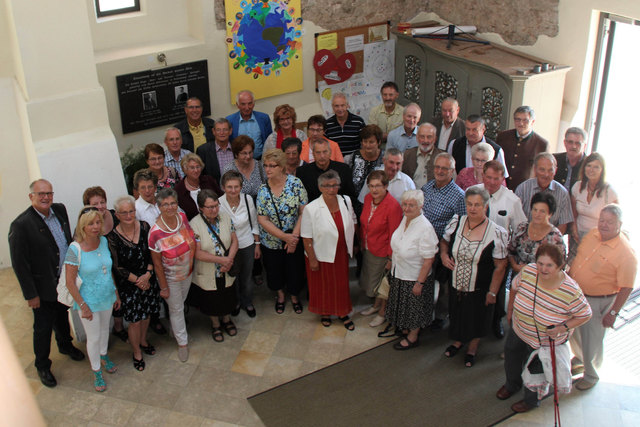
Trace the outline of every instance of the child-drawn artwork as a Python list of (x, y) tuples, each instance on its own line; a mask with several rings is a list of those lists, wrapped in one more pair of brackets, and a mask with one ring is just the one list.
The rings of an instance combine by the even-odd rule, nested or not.
[(389, 40), (375, 43), (369, 43), (364, 46), (364, 64), (363, 69), (365, 76), (369, 79), (374, 80), (392, 81), (394, 80), (395, 40)]

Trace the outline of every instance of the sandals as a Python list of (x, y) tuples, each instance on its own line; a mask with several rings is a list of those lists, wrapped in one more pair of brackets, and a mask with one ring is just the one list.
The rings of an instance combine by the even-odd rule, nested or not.
[(475, 362), (475, 354), (471, 354), (467, 353), (464, 358), (464, 363), (467, 368), (469, 368), (473, 366)]
[(99, 371), (93, 371), (95, 377), (94, 382), (94, 387), (96, 391), (101, 392), (103, 392), (107, 389), (106, 384), (102, 375), (102, 370), (97, 370)]
[(455, 356), (459, 351), (462, 347), (462, 345), (458, 347), (454, 345), (451, 345), (447, 347), (444, 353), (445, 356), (451, 358)]
[(353, 331), (355, 328), (355, 326), (353, 322), (348, 316), (338, 318), (343, 322), (345, 328), (350, 331)]
[(377, 334), (378, 337), (383, 338), (392, 337), (396, 336), (396, 331), (394, 327), (390, 322), (385, 328), (385, 329)]
[(126, 343), (128, 339), (128, 335), (127, 331), (123, 328), (122, 330), (118, 331), (117, 331), (114, 329), (116, 328), (112, 329), (112, 334), (114, 335)]
[(283, 314), (285, 309), (285, 301), (279, 302), (276, 298), (275, 306), (275, 310), (277, 314)]
[(221, 327), (212, 327), (212, 332), (211, 330), (212, 337), (215, 342), (223, 342), (224, 340), (224, 336)]
[(101, 355), (100, 358), (102, 362), (104, 362), (106, 372), (111, 374), (115, 373), (118, 369), (117, 365), (112, 361), (110, 359), (107, 355)]
[(296, 302), (295, 303), (292, 299), (291, 301), (293, 309), (296, 314), (301, 314), (303, 311), (303, 307), (299, 300)]
[[(417, 339), (413, 342), (412, 342), (407, 338), (409, 337), (405, 337), (405, 338), (398, 342), (393, 345), (394, 349), (399, 350), (407, 350), (418, 346), (419, 344), (419, 340)], [(407, 345), (402, 345), (403, 341), (407, 341)]]
[(155, 347), (151, 344), (149, 343), (145, 346), (141, 344), (140, 345), (140, 349), (146, 354), (151, 356), (156, 354), (156, 350)]
[(330, 317), (323, 317), (325, 316), (321, 317), (321, 324), (325, 327), (330, 327), (332, 323), (332, 321)]
[(237, 329), (234, 323), (231, 320), (227, 322), (222, 322), (222, 325), (221, 325), (224, 330), (229, 336), (233, 336), (237, 335)]
[(138, 371), (142, 371), (144, 370), (146, 365), (144, 360), (143, 358), (139, 359), (137, 359), (136, 360), (135, 355), (132, 356), (133, 364), (134, 368)]

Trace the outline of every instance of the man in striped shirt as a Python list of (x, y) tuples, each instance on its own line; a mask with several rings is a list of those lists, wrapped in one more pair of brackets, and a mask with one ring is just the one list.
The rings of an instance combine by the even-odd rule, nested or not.
[(365, 122), (361, 117), (354, 114), (349, 111), (349, 105), (345, 94), (341, 93), (335, 93), (332, 99), (332, 108), (335, 114), (327, 120), (326, 125), (325, 136), (329, 139), (335, 141), (339, 146), (343, 156), (345, 156), (352, 153), (360, 148), (360, 132), (365, 126)]

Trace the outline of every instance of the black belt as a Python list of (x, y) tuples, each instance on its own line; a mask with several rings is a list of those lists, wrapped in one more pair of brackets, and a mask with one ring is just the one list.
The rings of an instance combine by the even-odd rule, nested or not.
[(606, 295), (600, 295), (596, 296), (588, 295), (585, 294), (586, 297), (593, 298), (606, 298), (610, 297), (615, 296), (618, 294), (616, 293), (612, 294)]

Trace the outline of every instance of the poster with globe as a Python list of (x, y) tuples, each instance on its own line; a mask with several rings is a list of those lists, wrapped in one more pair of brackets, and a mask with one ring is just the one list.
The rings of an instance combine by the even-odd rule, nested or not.
[(303, 90), (302, 41), (300, 0), (281, 0), (277, 1), (261, 0), (226, 0), (225, 4), (231, 103), (235, 105), (235, 95), (242, 90), (251, 90), (257, 99)]

